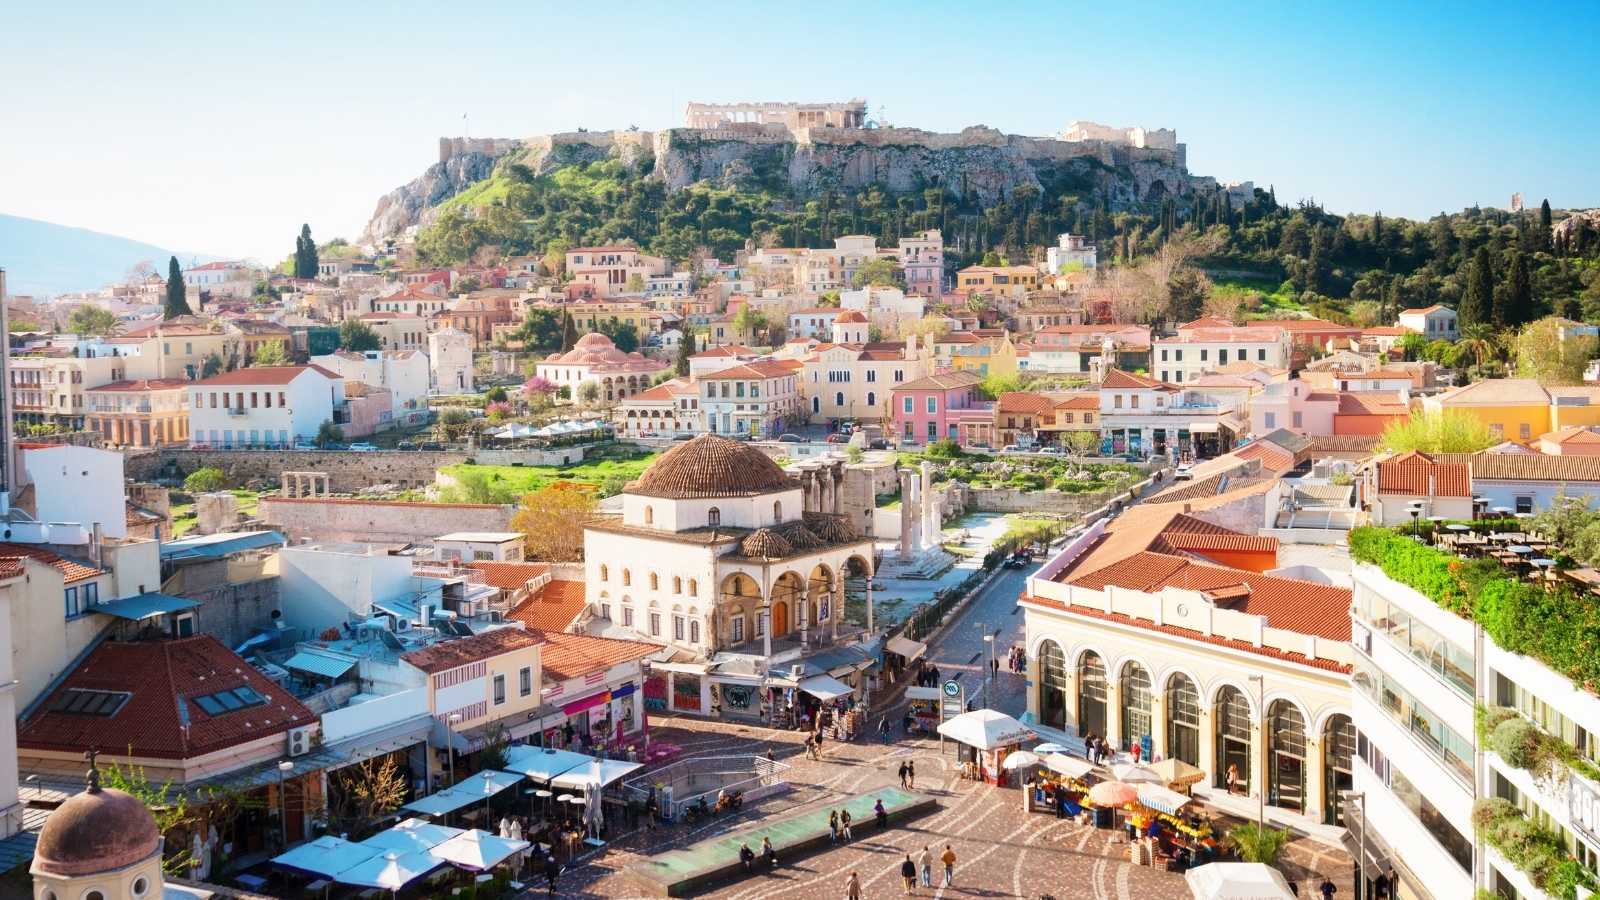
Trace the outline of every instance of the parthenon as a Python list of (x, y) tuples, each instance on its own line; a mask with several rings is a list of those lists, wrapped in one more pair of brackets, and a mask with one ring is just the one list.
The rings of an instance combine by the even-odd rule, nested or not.
[(716, 129), (738, 124), (780, 125), (792, 130), (814, 127), (862, 128), (866, 118), (866, 101), (858, 98), (846, 102), (824, 103), (762, 102), (720, 104), (690, 102), (686, 108), (686, 120), (688, 128), (701, 129)]

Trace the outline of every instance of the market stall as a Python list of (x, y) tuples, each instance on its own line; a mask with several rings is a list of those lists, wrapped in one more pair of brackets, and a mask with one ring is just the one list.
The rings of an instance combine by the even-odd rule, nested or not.
[(1189, 871), (1184, 876), (1195, 900), (1292, 900), (1295, 896), (1290, 890), (1284, 877), (1279, 871), (1261, 863), (1212, 863)]
[(999, 784), (1004, 756), (1018, 749), (1023, 742), (1038, 739), (1033, 732), (1013, 717), (991, 709), (981, 709), (957, 715), (937, 726), (937, 733), (956, 742), (958, 759), (962, 764), (962, 776)]
[(905, 697), (909, 704), (908, 713), (911, 719), (913, 729), (916, 733), (929, 734), (933, 733), (939, 724), (940, 716), (939, 706), (940, 700), (940, 691), (939, 687), (910, 685), (905, 688)]

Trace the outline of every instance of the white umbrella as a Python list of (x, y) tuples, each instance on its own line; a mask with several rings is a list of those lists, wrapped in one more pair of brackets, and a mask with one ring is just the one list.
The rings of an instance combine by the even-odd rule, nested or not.
[(1031, 752), (1043, 757), (1053, 753), (1069, 753), (1069, 748), (1053, 742), (1045, 742), (1031, 748)]
[(1140, 765), (1123, 763), (1125, 764), (1115, 764), (1111, 768), (1115, 780), (1131, 784), (1164, 784), (1165, 782), (1162, 776), (1147, 767)]
[(1044, 757), (1044, 764), (1053, 771), (1071, 778), (1081, 778), (1095, 771), (1095, 766), (1086, 760), (1064, 754), (1054, 753)]
[(1006, 770), (1014, 770), (1031, 766), (1042, 765), (1043, 759), (1031, 751), (1017, 751), (1007, 755), (1002, 762), (1002, 768)]
[(937, 729), (940, 734), (965, 745), (987, 750), (1018, 744), (1036, 737), (1033, 732), (1013, 717), (991, 709), (980, 709), (958, 715), (940, 724)]
[(397, 892), (410, 883), (420, 879), (445, 863), (428, 852), (416, 852), (404, 854), (389, 851), (339, 873), (333, 880), (343, 884), (382, 889)]
[(442, 863), (446, 862), (469, 871), (484, 871), (494, 867), (517, 853), (527, 850), (530, 846), (529, 842), (504, 838), (473, 828), (429, 850), (430, 855)]
[(1294, 900), (1282, 873), (1261, 863), (1215, 862), (1187, 870), (1185, 878), (1195, 900)]

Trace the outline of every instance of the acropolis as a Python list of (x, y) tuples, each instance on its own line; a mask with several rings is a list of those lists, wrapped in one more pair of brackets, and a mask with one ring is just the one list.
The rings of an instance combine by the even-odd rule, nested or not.
[(826, 103), (761, 102), (721, 104), (690, 102), (686, 108), (686, 126), (695, 129), (717, 129), (738, 124), (777, 125), (793, 131), (804, 128), (819, 127), (859, 128), (864, 126), (866, 118), (866, 101), (858, 98), (844, 102)]

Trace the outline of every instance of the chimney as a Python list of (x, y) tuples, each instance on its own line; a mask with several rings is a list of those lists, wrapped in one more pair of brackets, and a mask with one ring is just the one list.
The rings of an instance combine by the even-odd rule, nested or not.
[(96, 568), (103, 568), (103, 527), (101, 522), (94, 522), (92, 526), (90, 551), (91, 559)]

